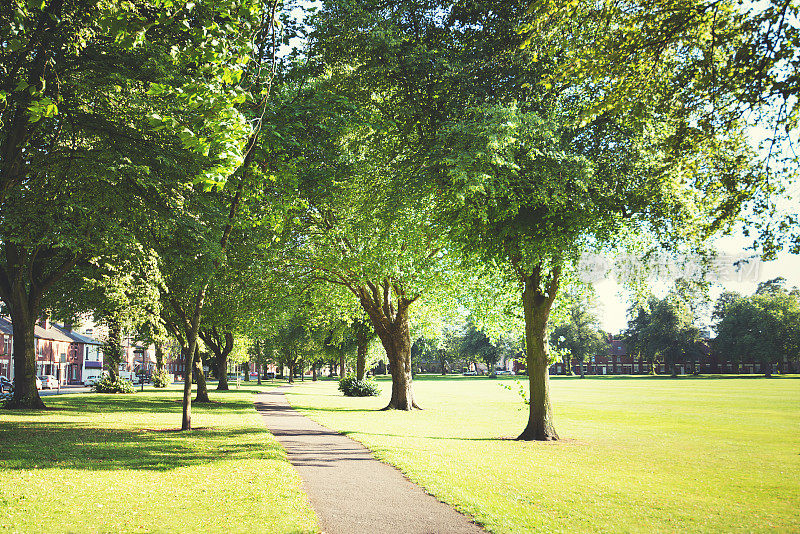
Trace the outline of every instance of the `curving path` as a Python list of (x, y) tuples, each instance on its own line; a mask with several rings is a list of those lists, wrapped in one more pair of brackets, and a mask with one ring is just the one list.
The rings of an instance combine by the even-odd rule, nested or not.
[(425, 492), (422, 488), (406, 479), (398, 470), (376, 460), (363, 445), (321, 425), (302, 415), (291, 407), (282, 391), (285, 386), (256, 396), (255, 407), (262, 416), (265, 424), (287, 451), (289, 460), (295, 467), (303, 480), (304, 488), (317, 515), (322, 531), (327, 534), (385, 533), (426, 534), (436, 533), (475, 534), (486, 532), (468, 518)]

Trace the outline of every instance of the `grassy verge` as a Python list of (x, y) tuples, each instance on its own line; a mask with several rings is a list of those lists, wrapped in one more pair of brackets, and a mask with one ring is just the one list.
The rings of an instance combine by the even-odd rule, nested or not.
[(300, 480), (286, 458), (284, 451), (264, 428), (252, 404), (253, 386), (227, 392), (212, 392), (213, 405), (193, 405), (193, 431), (187, 434), (174, 431), (180, 426), (180, 390), (177, 385), (165, 391), (148, 390), (131, 395), (76, 394), (47, 397), (48, 411), (0, 411), (0, 532), (315, 532), (316, 519), (300, 486)]
[(425, 411), (411, 413), (374, 411), (388, 403), (389, 383), (384, 382), (380, 398), (343, 398), (336, 390), (336, 382), (304, 383), (287, 393), (291, 403), (309, 416), (364, 443), (381, 459), (396, 466), (434, 495), (473, 516), (493, 532), (644, 532), (667, 531), (710, 532), (799, 531), (800, 473), (800, 377), (727, 379), (626, 377), (554, 378), (551, 384), (557, 427), (563, 440), (555, 443), (527, 443), (510, 440), (524, 427), (526, 416), (514, 380), (476, 378), (416, 379), (415, 392)]

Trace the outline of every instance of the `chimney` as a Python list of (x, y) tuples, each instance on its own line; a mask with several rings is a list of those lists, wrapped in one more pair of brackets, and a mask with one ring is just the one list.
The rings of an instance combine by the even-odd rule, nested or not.
[(48, 330), (50, 327), (50, 312), (49, 310), (45, 310), (40, 321), (40, 324), (43, 329)]

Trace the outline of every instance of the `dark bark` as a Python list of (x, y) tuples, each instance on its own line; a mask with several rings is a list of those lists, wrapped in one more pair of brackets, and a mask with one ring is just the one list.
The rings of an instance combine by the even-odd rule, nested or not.
[(344, 378), (346, 375), (346, 363), (345, 356), (340, 354), (339, 361), (340, 375), (339, 373), (340, 378)]
[(193, 360), (194, 369), (192, 373), (196, 373), (196, 378), (197, 388), (195, 402), (206, 403), (211, 402), (208, 396), (207, 385), (203, 367), (203, 362), (196, 344), (195, 346), (195, 356)]
[(121, 323), (112, 313), (111, 318), (107, 319), (107, 324), (109, 333), (107, 341), (104, 343), (103, 348), (104, 363), (109, 374), (110, 380), (117, 381), (119, 378), (119, 368), (122, 358), (122, 328)]
[(317, 365), (316, 363), (312, 365), (312, 381), (317, 381), (318, 378), (317, 373)]
[(218, 378), (218, 383), (217, 390), (229, 390), (229, 386), (227, 373), (228, 361), (228, 357), (233, 348), (234, 343), (232, 332), (226, 332), (222, 333), (215, 327), (209, 330), (203, 329), (199, 330), (198, 334), (204, 342), (214, 353), (217, 364), (216, 374)]
[(366, 356), (367, 348), (367, 341), (359, 336), (358, 341), (357, 349), (356, 372), (357, 380), (362, 381), (365, 375)]
[(163, 346), (157, 342), (155, 345), (156, 369), (159, 373), (164, 369)]
[(560, 271), (557, 267), (553, 269), (552, 277), (548, 286), (547, 294), (543, 293), (541, 286), (541, 267), (536, 267), (531, 275), (524, 274), (523, 278), (524, 286), (522, 298), (525, 323), (526, 360), (530, 389), (529, 419), (526, 427), (517, 439), (524, 440), (550, 441), (559, 439), (555, 429), (549, 390), (549, 362), (546, 339), (549, 314), (558, 288)]
[(257, 379), (257, 385), (262, 385), (262, 380), (263, 366), (261, 363), (257, 362), (256, 361)]
[(13, 329), (14, 371), (14, 390), (12, 398), (9, 404), (9, 408), (40, 409), (45, 408), (45, 404), (40, 397), (36, 385), (36, 363), (34, 329), (36, 318), (29, 313), (27, 303), (19, 300), (9, 305)]

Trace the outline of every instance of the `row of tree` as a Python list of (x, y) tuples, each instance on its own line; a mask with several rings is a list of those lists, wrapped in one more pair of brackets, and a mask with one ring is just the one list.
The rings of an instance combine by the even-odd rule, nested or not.
[[(794, 127), (796, 86), (782, 82), (797, 60), (783, 53), (796, 37), (796, 5), (743, 8), (732, 2), (682, 2), (679, 7), (633, 3), (621, 12), (597, 11), (596, 2), (574, 2), (568, 13), (549, 3), (351, 0), (325, 0), (302, 24), (290, 17), (289, 3), (250, 0), (12, 1), (0, 8), (0, 294), (14, 322), (16, 385), (12, 406), (43, 408), (34, 384), (33, 327), (42, 310), (90, 311), (108, 326), (112, 339), (129, 326), (158, 339), (177, 338), (185, 363), (182, 429), (191, 429), (191, 379), (199, 368), (198, 337), (224, 362), (234, 334), (267, 341), (288, 362), (311, 359), (315, 351), (341, 351), (354, 340), (360, 353), (372, 334), (382, 343), (392, 374), (391, 409), (417, 408), (411, 376), (411, 330), (423, 333), (463, 305), (472, 311), (477, 326), (494, 339), (523, 331), (531, 395), (529, 421), (520, 439), (557, 439), (549, 397), (548, 323), (562, 287), (572, 284), (572, 267), (582, 250), (613, 248), (646, 235), (663, 247), (691, 246), (737, 221), (749, 201), (766, 210), (774, 188), (746, 140), (747, 110), (761, 111), (782, 97), (785, 112), (774, 119), (784, 132)], [(625, 44), (626, 61), (607, 64), (609, 42), (597, 36), (612, 36)], [(741, 65), (742, 54), (759, 59), (759, 71), (717, 65)], [(654, 39), (625, 41), (629, 33), (643, 30)], [(208, 400), (201, 374), (197, 372), (198, 400)], [(294, 37), (302, 38), (303, 48), (288, 50)], [(651, 9), (660, 26), (640, 17)]]

